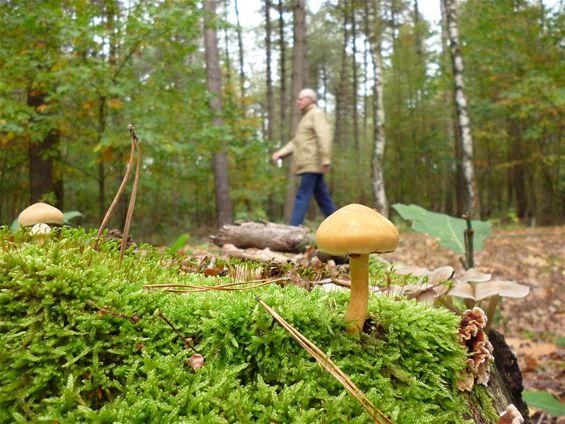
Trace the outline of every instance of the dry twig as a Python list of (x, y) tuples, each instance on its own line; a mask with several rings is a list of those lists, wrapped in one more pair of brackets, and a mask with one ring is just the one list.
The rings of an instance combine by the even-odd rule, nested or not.
[(321, 366), (339, 381), (353, 396), (363, 407), (369, 414), (376, 423), (380, 424), (384, 423), (389, 424), (393, 424), (391, 420), (380, 411), (374, 405), (366, 396), (351, 380), (341, 369), (316, 346), (287, 322), (273, 309), (257, 296), (257, 301), (272, 315), (277, 322), (295, 338), (299, 344), (319, 362)]
[[(285, 277), (281, 278), (254, 280), (243, 282), (237, 282), (214, 286), (193, 285), (181, 284), (147, 284), (143, 287), (152, 291), (175, 292), (180, 293), (187, 292), (185, 293), (211, 291), (235, 291), (250, 290), (274, 283), (289, 280)], [(242, 287), (234, 287), (236, 286), (244, 286)]]

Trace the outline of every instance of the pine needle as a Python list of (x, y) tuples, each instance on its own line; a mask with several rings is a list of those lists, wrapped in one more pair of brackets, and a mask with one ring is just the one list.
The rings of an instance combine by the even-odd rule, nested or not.
[(363, 407), (377, 424), (393, 424), (391, 420), (375, 407), (371, 401), (366, 396), (351, 380), (341, 369), (316, 346), (287, 322), (273, 309), (257, 296), (257, 301), (272, 315), (279, 324), (291, 334), (299, 344), (319, 362), (321, 366), (339, 381), (353, 396)]

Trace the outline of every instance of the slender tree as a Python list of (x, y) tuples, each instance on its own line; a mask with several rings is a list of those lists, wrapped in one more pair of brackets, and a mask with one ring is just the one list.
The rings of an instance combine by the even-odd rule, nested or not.
[[(444, 90), (442, 95), (445, 103), (446, 116), (443, 117), (447, 142), (453, 156), (457, 158), (454, 162), (450, 160), (445, 183), (445, 204), (444, 209), (447, 214), (453, 214), (455, 209), (454, 206), (454, 191), (459, 192), (463, 192), (457, 188), (462, 179), (458, 177), (461, 163), (459, 151), (459, 143), (456, 142), (455, 129), (455, 124), (452, 91), (450, 83), (452, 78), (452, 68), (449, 66), (450, 62), (450, 55), (448, 41), (447, 24), (445, 3), (440, 1), (441, 13), (441, 28), (442, 60), (443, 74), (446, 81)], [(460, 215), (462, 212), (462, 206), (457, 209)]]
[(382, 43), (382, 34), (384, 27), (380, 18), (380, 8), (381, 4), (380, 0), (375, 0), (371, 2), (371, 31), (367, 35), (369, 39), (372, 56), (372, 63), (374, 70), (373, 99), (373, 121), (374, 125), (373, 136), (372, 180), (373, 193), (376, 207), (383, 215), (388, 217), (389, 209), (386, 193), (382, 164), (386, 141), (385, 136), (385, 114), (383, 100), (383, 86)]
[(244, 51), (242, 35), (242, 29), (240, 23), (238, 0), (234, 0), (234, 6), (236, 17), (236, 26), (238, 45), (239, 71), (240, 89), (241, 101), (242, 107), (244, 105), (245, 89), (245, 82), (244, 59)]
[(349, 9), (346, 3), (344, 6), (342, 3), (339, 9), (343, 14), (342, 21), (343, 43), (341, 47), (341, 61), (339, 73), (339, 79), (336, 96), (335, 114), (336, 118), (334, 140), (337, 145), (344, 144), (345, 138), (345, 129), (346, 101), (347, 71), (347, 65), (348, 57), (347, 48), (349, 37), (348, 22), (349, 20), (348, 15)]
[(280, 78), (280, 141), (281, 145), (286, 142), (289, 136), (287, 117), (288, 102), (287, 85), (287, 77), (288, 79), (287, 70), (285, 31), (284, 10), (284, 0), (279, 0), (278, 4), (279, 20), (278, 18), (279, 40), (279, 46)]
[(357, 99), (358, 99), (359, 81), (357, 67), (357, 31), (356, 12), (355, 3), (351, 1), (350, 8), (351, 30), (351, 45), (352, 55), (351, 59), (352, 77), (352, 114), (353, 138), (357, 156), (359, 156), (360, 143), (359, 138), (359, 127), (358, 123), (359, 119)]
[(445, 15), (447, 23), (453, 71), (454, 89), (454, 97), (456, 108), (459, 136), (461, 145), (463, 178), (465, 185), (466, 212), (470, 213), (473, 217), (480, 214), (480, 206), (474, 167), (474, 152), (470, 121), (467, 108), (467, 99), (465, 94), (464, 81), (464, 66), (459, 37), (459, 32), (457, 20), (456, 0), (442, 0), (445, 10)]
[[(204, 0), (203, 5), (205, 13), (204, 20), (204, 37), (206, 57), (207, 81), (208, 90), (212, 95), (210, 102), (210, 107), (214, 116), (213, 121), (214, 126), (218, 129), (222, 128), (224, 124), (222, 116), (223, 112), (221, 94), (221, 79), (216, 28), (214, 20), (216, 12), (216, 0)], [(221, 139), (213, 154), (213, 160), (214, 180), (216, 204), (216, 220), (219, 227), (232, 221), (232, 206), (230, 196), (230, 190), (225, 140)]]
[(274, 95), (272, 71), (272, 22), (271, 18), (272, 0), (265, 0), (264, 9), (265, 7), (265, 37), (266, 59), (266, 88), (267, 100), (266, 98), (267, 106), (267, 137), (269, 141), (274, 140)]
[[(306, 9), (305, 0), (294, 0), (293, 5), (293, 54), (292, 83), (292, 90), (293, 106), (291, 116), (291, 122), (290, 126), (292, 135), (295, 133), (300, 117), (300, 110), (295, 106), (294, 101), (297, 97), (300, 91), (307, 83), (306, 44), (306, 24), (305, 20), (306, 14)], [(290, 221), (290, 219), (294, 203), (295, 189), (295, 177), (293, 171), (293, 166), (289, 164), (288, 175), (288, 183), (284, 213), (286, 221)]]

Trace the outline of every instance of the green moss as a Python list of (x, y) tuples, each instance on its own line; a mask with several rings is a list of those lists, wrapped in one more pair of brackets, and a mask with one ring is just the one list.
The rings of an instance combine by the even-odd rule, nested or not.
[[(126, 422), (130, 423), (235, 422), (370, 423), (370, 417), (333, 377), (326, 373), (256, 301), (257, 294), (328, 355), (394, 423), (465, 423), (466, 397), (455, 389), (455, 381), (466, 357), (456, 338), (458, 318), (449, 312), (409, 301), (395, 301), (386, 297), (373, 297), (370, 303), (370, 321), (375, 324), (375, 334), (355, 338), (345, 332), (343, 318), (348, 294), (307, 291), (295, 286), (267, 286), (252, 291), (234, 292), (209, 291), (189, 294), (153, 293), (143, 289), (143, 284), (174, 283), (209, 285), (219, 281), (198, 275), (180, 276), (161, 254), (145, 245), (140, 253), (129, 252), (121, 263), (117, 243), (103, 243), (98, 252), (90, 249), (92, 234), (66, 228), (46, 240), (30, 240), (21, 232), (13, 239), (5, 230), (0, 232), (0, 422)], [(185, 364), (193, 352), (185, 348), (183, 342), (156, 313), (158, 308), (185, 337), (191, 337), (207, 362), (204, 368), (195, 372)], [(135, 314), (140, 320), (127, 319)]]

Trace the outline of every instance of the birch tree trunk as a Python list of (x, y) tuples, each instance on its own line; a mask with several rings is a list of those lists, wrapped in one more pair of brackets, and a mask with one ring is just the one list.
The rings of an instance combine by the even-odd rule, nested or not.
[(474, 164), (473, 140), (471, 133), (471, 126), (467, 108), (467, 102), (464, 87), (464, 66), (459, 38), (458, 30), (456, 6), (456, 0), (442, 0), (445, 9), (453, 72), (454, 86), (454, 95), (462, 155), (462, 171), (465, 187), (465, 205), (467, 212), (472, 216), (478, 216), (480, 212), (480, 206), (475, 175)]
[[(440, 2), (441, 12), (441, 32), (442, 54), (442, 64), (445, 70), (444, 74), (445, 84), (443, 91), (443, 96), (446, 107), (446, 117), (444, 117), (445, 127), (445, 131), (449, 148), (452, 155), (457, 158), (454, 164), (450, 162), (445, 183), (445, 200), (444, 213), (453, 215), (458, 208), (455, 205), (458, 194), (460, 192), (459, 183), (462, 179), (458, 177), (460, 165), (458, 144), (456, 138), (454, 127), (454, 120), (453, 99), (448, 81), (452, 78), (452, 73), (449, 66), (450, 60), (450, 56), (448, 42), (446, 11), (444, 1)], [(458, 210), (459, 214), (463, 214), (463, 210)], [(453, 196), (455, 191), (457, 196)]]
[[(292, 74), (292, 88), (293, 112), (291, 115), (291, 133), (294, 134), (297, 128), (301, 113), (294, 103), (301, 89), (305, 87), (306, 81), (306, 29), (305, 18), (306, 12), (305, 0), (295, 0), (293, 5), (294, 25), (293, 67)], [(288, 177), (288, 182), (284, 214), (287, 222), (291, 221), (290, 220), (294, 204), (295, 190), (295, 180), (296, 180), (291, 163), (289, 160)]]
[(382, 160), (385, 148), (385, 116), (383, 100), (383, 73), (381, 47), (382, 34), (381, 33), (383, 26), (380, 22), (379, 12), (380, 10), (380, 1), (372, 2), (372, 12), (373, 17), (372, 30), (368, 35), (370, 43), (374, 72), (374, 85), (373, 94), (374, 100), (373, 110), (374, 132), (373, 147), (372, 170), (372, 185), (375, 202), (375, 207), (387, 218), (389, 214), (389, 207), (386, 195), (384, 179), (382, 168)]
[(273, 85), (271, 61), (272, 61), (272, 27), (271, 12), (272, 4), (271, 0), (265, 0), (265, 27), (266, 59), (266, 74), (267, 118), (267, 138), (271, 143), (274, 139), (274, 100)]
[[(213, 122), (215, 127), (219, 128), (223, 127), (221, 89), (221, 76), (219, 62), (217, 35), (215, 27), (214, 20), (216, 13), (216, 0), (204, 0), (203, 5), (205, 13), (204, 22), (204, 37), (206, 57), (207, 79), (208, 90), (213, 96), (210, 102), (210, 107), (215, 117)], [(219, 227), (232, 222), (232, 206), (229, 194), (230, 190), (225, 141), (219, 140), (218, 146), (216, 150), (213, 154), (213, 165), (215, 189), (216, 207), (216, 220)]]

